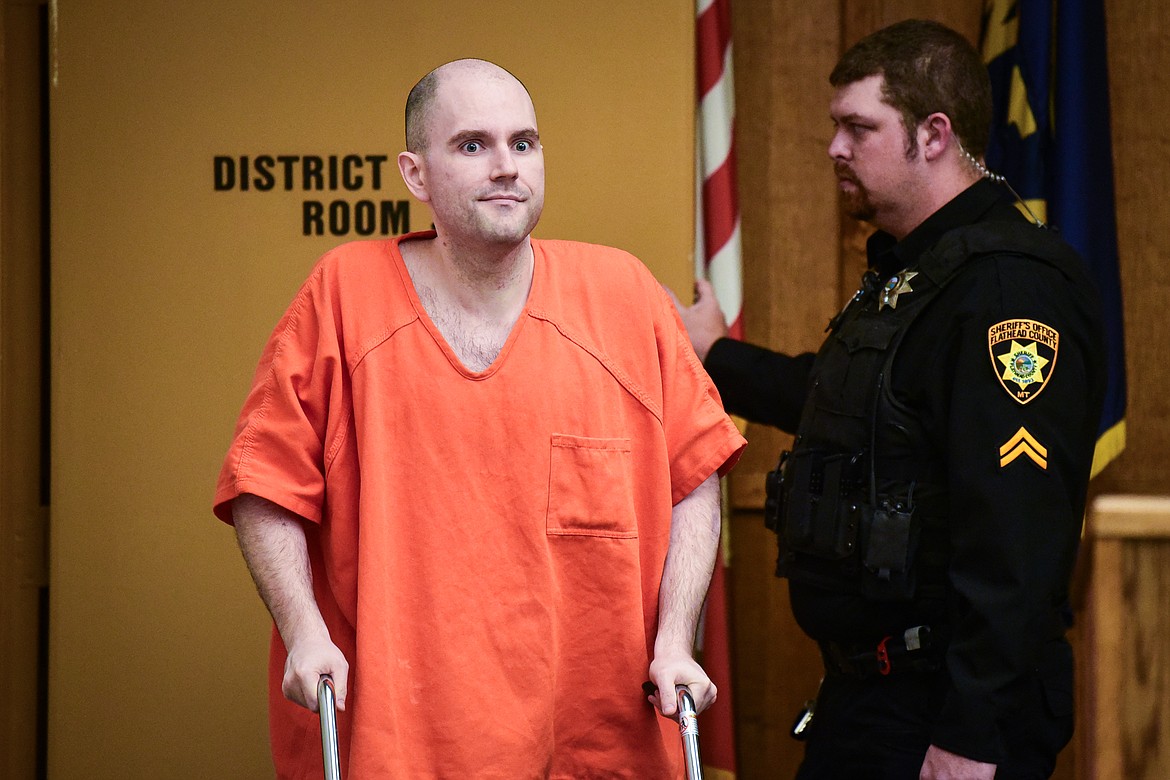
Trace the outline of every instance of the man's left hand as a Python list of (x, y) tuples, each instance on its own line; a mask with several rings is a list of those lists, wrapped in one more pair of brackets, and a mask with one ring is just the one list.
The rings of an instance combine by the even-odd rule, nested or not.
[(997, 764), (981, 762), (966, 758), (931, 745), (928, 750), (918, 780), (994, 780)]
[(678, 311), (687, 331), (688, 337), (700, 361), (704, 362), (711, 347), (718, 339), (728, 336), (728, 326), (715, 295), (714, 289), (710, 282), (701, 278), (695, 282), (695, 293), (693, 305), (685, 306), (671, 290), (664, 288)]
[(677, 707), (676, 685), (686, 685), (695, 703), (697, 712), (702, 712), (716, 700), (717, 689), (700, 665), (688, 654), (678, 654), (670, 656), (656, 656), (649, 667), (649, 678), (657, 688), (657, 693), (648, 696), (648, 700), (666, 717), (677, 717)]

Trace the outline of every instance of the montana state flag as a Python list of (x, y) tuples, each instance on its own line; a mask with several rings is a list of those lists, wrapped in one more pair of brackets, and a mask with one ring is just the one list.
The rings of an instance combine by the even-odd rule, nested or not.
[(1105, 327), (1109, 378), (1092, 471), (1095, 476), (1125, 448), (1126, 374), (1114, 196), (1103, 0), (985, 0), (981, 48), (991, 77), (994, 105), (993, 129), (985, 160), (992, 171), (1006, 177), (1036, 216), (1052, 225), (1085, 259), (1100, 293)]

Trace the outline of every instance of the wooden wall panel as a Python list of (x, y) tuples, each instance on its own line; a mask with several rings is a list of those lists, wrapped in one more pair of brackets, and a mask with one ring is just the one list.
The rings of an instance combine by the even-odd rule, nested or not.
[[(840, 214), (825, 150), (830, 136), (827, 76), (842, 49), (874, 29), (906, 17), (935, 18), (978, 41), (982, 1), (906, 0), (816, 0), (800, 4), (768, 0), (735, 0), (734, 6), (738, 142), (745, 271), (745, 320), (749, 340), (789, 352), (816, 348), (826, 319), (853, 291), (864, 265), (863, 246), (869, 229)], [(1126, 453), (1092, 484), (1093, 492), (1167, 492), (1162, 470), (1170, 449), (1170, 332), (1160, 311), (1170, 297), (1170, 238), (1165, 230), (1170, 206), (1161, 194), (1170, 190), (1170, 166), (1164, 118), (1170, 113), (1170, 7), (1156, 0), (1106, 0), (1112, 91), (1115, 174), (1127, 340), (1129, 391), (1129, 443)], [(799, 702), (814, 688), (820, 667), (809, 641), (793, 625), (784, 584), (773, 577), (774, 541), (761, 527), (762, 479), (789, 438), (757, 426), (748, 426), (749, 449), (732, 478), (732, 537), (737, 701), (742, 780), (789, 776), (799, 760), (800, 746), (786, 735)], [(1061, 757), (1056, 778), (1086, 777), (1076, 742)], [(1079, 651), (1079, 668), (1090, 681), (1095, 661), (1080, 650), (1088, 615), (1070, 637)], [(1083, 705), (1081, 733), (1098, 713)], [(1086, 576), (1079, 587), (1094, 588)]]
[[(823, 337), (823, 325), (855, 290), (865, 266), (863, 250), (870, 228), (840, 214), (827, 148), (832, 135), (827, 106), (832, 93), (827, 77), (844, 47), (877, 28), (904, 18), (927, 17), (943, 20), (977, 42), (981, 7), (978, 0), (957, 4), (934, 0), (907, 0), (870, 3), (861, 1), (796, 3), (773, 0), (741, 0), (733, 4), (739, 168), (745, 275), (745, 324), (747, 340), (791, 353), (817, 349)], [(763, 502), (762, 480), (788, 438), (758, 425), (748, 428), (751, 444), (733, 482), (733, 505), (758, 508)]]
[(1082, 727), (1085, 762), (1081, 776), (1091, 778), (1164, 778), (1170, 775), (1170, 725), (1163, 715), (1170, 705), (1170, 498), (1156, 499), (1108, 495), (1094, 504), (1094, 587), (1090, 602), (1093, 630), (1087, 648), (1094, 660), (1088, 698), (1099, 717), (1084, 720)]
[(5, 693), (0, 708), (0, 778), (33, 778), (37, 768), (38, 721), (38, 666), (41, 592), (47, 582), (47, 517), (41, 506), (41, 238), (40, 38), (37, 0), (5, 0), (0, 6), (0, 80), (0, 334), (0, 586), (0, 667), (6, 675)]
[[(828, 74), (837, 57), (839, 41), (837, 3), (763, 0), (735, 0), (733, 7), (739, 173), (745, 272), (745, 324), (748, 340), (788, 352), (815, 350), (821, 339), (821, 329), (838, 304), (838, 229), (835, 182), (826, 153), (830, 135)], [(732, 581), (736, 657), (735, 696), (740, 754), (739, 778), (792, 777), (801, 757), (801, 746), (786, 734), (798, 707), (815, 693), (820, 670), (815, 646), (794, 624), (784, 583), (772, 576), (776, 553), (775, 537), (762, 526), (763, 479), (790, 438), (777, 431), (753, 424), (747, 430), (748, 450), (732, 477), (732, 502), (746, 510), (735, 513), (732, 522)]]
[[(837, 231), (835, 182), (826, 154), (829, 137), (828, 102), (831, 92), (826, 77), (837, 55), (836, 3), (820, 2), (817, 13), (808, 13), (808, 3), (742, 0), (733, 4), (734, 43), (737, 113), (737, 144), (744, 259), (745, 325), (747, 340), (792, 353), (817, 349), (824, 323), (837, 304)], [(735, 503), (748, 506), (762, 506), (762, 477), (772, 466), (786, 438), (774, 430), (752, 425), (748, 431), (749, 447), (734, 476)]]

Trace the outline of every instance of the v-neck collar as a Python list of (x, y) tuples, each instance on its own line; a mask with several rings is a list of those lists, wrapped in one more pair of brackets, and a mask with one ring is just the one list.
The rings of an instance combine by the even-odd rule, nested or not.
[(543, 290), (543, 253), (536, 240), (531, 238), (533, 257), (533, 276), (527, 299), (498, 354), (490, 365), (482, 371), (474, 371), (465, 365), (428, 313), (419, 296), (401, 250), (401, 244), (407, 241), (435, 239), (437, 233), (433, 230), (398, 236), (394, 241), (391, 255), (397, 266), (402, 283), (420, 322), (427, 330), (452, 367), (469, 380), (482, 381), (496, 374), (505, 364), (514, 344), (519, 338), (526, 322), (530, 319), (529, 312)]

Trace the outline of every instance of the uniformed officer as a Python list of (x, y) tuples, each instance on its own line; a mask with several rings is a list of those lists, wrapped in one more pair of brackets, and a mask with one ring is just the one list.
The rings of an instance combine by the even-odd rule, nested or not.
[(990, 130), (991, 90), (981, 57), (961, 35), (935, 22), (906, 21), (873, 33), (846, 52), (830, 76), (835, 130), (829, 150), (847, 210), (879, 229), (867, 242), (869, 268), (855, 297), (832, 321), (819, 353), (788, 356), (730, 339), (709, 284), (699, 282), (695, 305), (680, 308), (694, 345), (731, 412), (798, 434), (769, 481), (767, 519), (780, 538), (777, 574), (788, 578), (795, 619), (821, 648), (826, 672), (808, 734), (800, 778), (1004, 778), (1048, 776), (1072, 732), (1073, 669), (1064, 616), (1104, 387), (1103, 348), (1096, 296), (1081, 259), (1048, 229), (1028, 221), (981, 161)]

